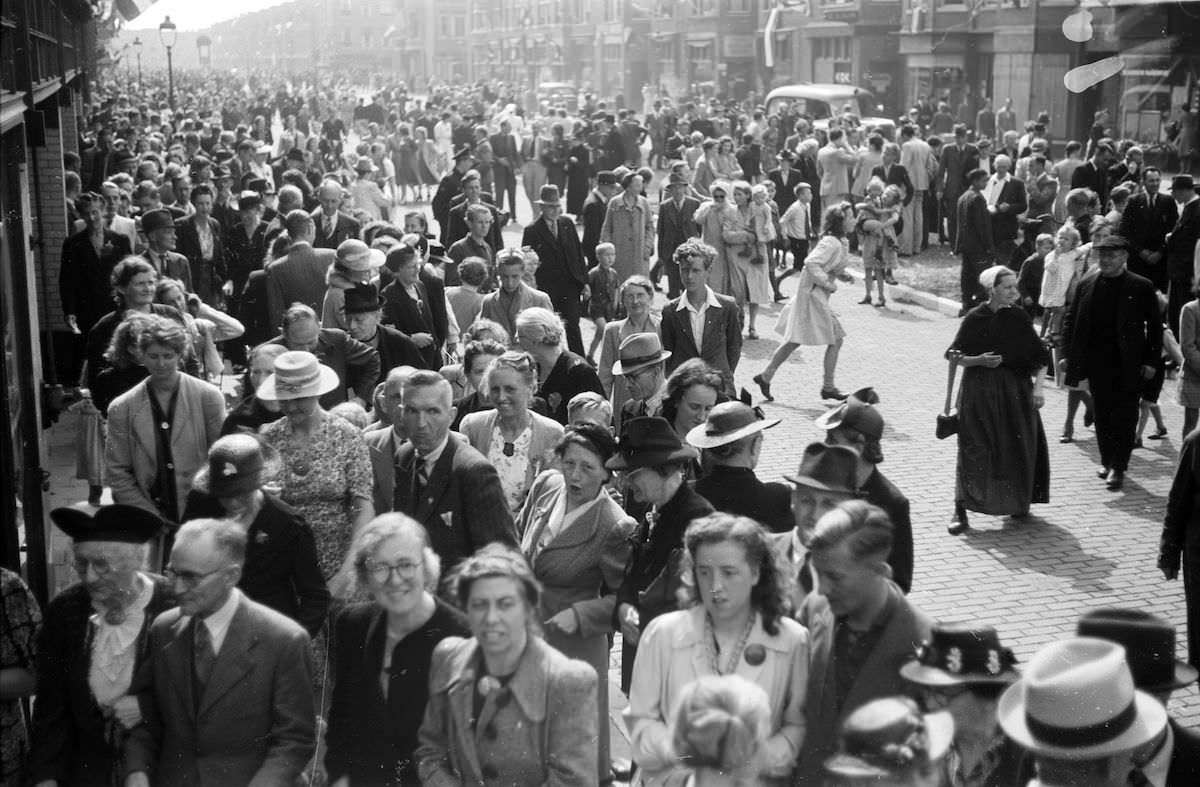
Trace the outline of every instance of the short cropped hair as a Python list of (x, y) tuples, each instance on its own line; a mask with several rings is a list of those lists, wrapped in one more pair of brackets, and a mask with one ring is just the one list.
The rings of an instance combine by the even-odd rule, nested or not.
[(366, 564), (381, 544), (392, 538), (407, 534), (416, 535), (421, 544), (424, 564), (425, 590), (432, 592), (436, 590), (441, 574), (441, 562), (439, 556), (430, 546), (428, 533), (423, 525), (403, 513), (391, 512), (377, 516), (366, 524), (354, 537), (348, 550), (354, 567), (355, 591), (361, 591), (367, 587), (368, 572)]
[(227, 565), (244, 565), (246, 544), (246, 531), (237, 523), (229, 519), (195, 519), (181, 525), (175, 536), (176, 543), (201, 536), (206, 534), (211, 536), (217, 549), (225, 558)]
[(817, 521), (810, 546), (810, 552), (826, 552), (846, 542), (852, 556), (857, 560), (876, 560), (884, 563), (891, 550), (894, 538), (892, 521), (884, 510), (861, 500), (851, 500), (843, 502), (825, 514)]

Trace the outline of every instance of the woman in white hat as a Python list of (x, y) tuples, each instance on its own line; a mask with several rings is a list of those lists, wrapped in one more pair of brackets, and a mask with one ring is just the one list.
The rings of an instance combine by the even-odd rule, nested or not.
[(382, 191), (374, 177), (376, 168), (369, 155), (360, 156), (355, 163), (354, 169), (356, 177), (349, 189), (350, 193), (350, 203), (353, 210), (365, 212), (371, 221), (377, 221), (385, 217), (385, 212), (391, 209), (392, 202)]
[(386, 256), (384, 251), (369, 246), (361, 240), (352, 237), (342, 242), (337, 248), (335, 260), (326, 273), (326, 291), (321, 312), (321, 328), (347, 329), (346, 317), (343, 311), (346, 291), (364, 283), (379, 283), (379, 271), (384, 265)]

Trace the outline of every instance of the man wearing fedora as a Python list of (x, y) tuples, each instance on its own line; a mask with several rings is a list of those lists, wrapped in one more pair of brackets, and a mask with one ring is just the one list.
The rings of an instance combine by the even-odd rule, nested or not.
[(1166, 264), (1169, 283), (1169, 317), (1172, 330), (1179, 336), (1179, 317), (1182, 307), (1191, 299), (1195, 280), (1195, 248), (1200, 239), (1200, 197), (1197, 193), (1193, 177), (1189, 174), (1173, 176), (1171, 187), (1171, 195), (1180, 206), (1178, 218), (1172, 230), (1166, 237)]
[(311, 353), (336, 373), (339, 381), (338, 387), (321, 396), (319, 405), (326, 410), (348, 400), (347, 389), (351, 390), (360, 404), (369, 409), (372, 404), (374, 388), (380, 378), (380, 355), (375, 349), (353, 338), (342, 330), (321, 328), (315, 311), (303, 304), (297, 304), (287, 309), (281, 322), (281, 332), (268, 342), (280, 345), (291, 351), (302, 351)]
[(310, 214), (314, 224), (314, 233), (311, 243), (314, 248), (334, 250), (346, 239), (360, 237), (361, 227), (358, 221), (341, 210), (344, 195), (342, 186), (333, 180), (326, 180), (318, 187), (317, 196), (320, 207)]
[(695, 490), (719, 511), (748, 517), (757, 521), (774, 533), (790, 533), (794, 525), (791, 510), (791, 490), (781, 482), (762, 482), (755, 474), (764, 438), (763, 432), (779, 424), (781, 419), (766, 419), (759, 409), (737, 400), (716, 405), (710, 412), (705, 422), (687, 433), (687, 442), (698, 449), (706, 450), (711, 463), (709, 473), (695, 483)]
[(684, 292), (663, 307), (660, 331), (664, 348), (672, 353), (667, 369), (668, 375), (681, 363), (692, 358), (699, 358), (725, 374), (731, 388), (742, 350), (741, 311), (734, 298), (714, 292), (708, 284), (709, 275), (717, 254), (715, 248), (694, 237), (677, 247), (673, 261), (678, 267)]
[[(1200, 674), (1196, 667), (1176, 658), (1176, 632), (1171, 624), (1146, 612), (1128, 609), (1099, 609), (1084, 614), (1079, 620), (1076, 634), (1081, 637), (1093, 637), (1114, 642), (1125, 648), (1125, 657), (1136, 688), (1152, 696), (1166, 707), (1172, 693), (1195, 682)], [(1200, 733), (1185, 728), (1168, 714), (1167, 724), (1160, 734), (1134, 751), (1132, 764), (1142, 778), (1130, 776), (1128, 784), (1155, 787), (1182, 787), (1200, 784)]]
[(462, 193), (462, 181), (464, 176), (473, 167), (474, 159), (469, 145), (464, 145), (455, 149), (453, 153), (453, 166), (447, 174), (442, 177), (431, 204), (432, 213), (438, 223), (440, 231), (440, 239), (444, 246), (450, 246), (446, 241), (449, 224), (449, 215), (453, 199)]
[(1167, 726), (1167, 714), (1162, 704), (1151, 695), (1136, 689), (1123, 646), (1096, 637), (1077, 637), (1049, 643), (1030, 659), (1022, 677), (1002, 693), (998, 708), (999, 724), (1007, 736), (1034, 756), (1038, 778), (1029, 784), (1039, 787), (1123, 787), (1147, 782), (1133, 780), (1134, 754), (1163, 734)]
[(272, 326), (281, 324), (285, 311), (294, 304), (304, 304), (317, 313), (321, 310), (327, 288), (326, 279), (329, 270), (336, 260), (336, 251), (332, 248), (318, 248), (314, 247), (315, 226), (313, 217), (302, 209), (290, 211), (285, 218), (285, 226), (292, 243), (286, 255), (269, 263), (266, 268), (268, 316)]
[(537, 288), (549, 296), (553, 308), (560, 316), (563, 322), (570, 351), (583, 356), (584, 350), (580, 329), (581, 299), (588, 297), (588, 285), (587, 270), (575, 224), (562, 215), (563, 205), (557, 185), (549, 184), (542, 187), (539, 197), (533, 204), (541, 213), (532, 223), (524, 228), (521, 245), (536, 252), (541, 263), (536, 273)]
[(347, 291), (365, 283), (378, 282), (380, 269), (384, 266), (385, 256), (383, 251), (371, 247), (356, 238), (350, 238), (340, 244), (336, 251), (336, 256), (326, 275), (327, 288), (320, 313), (322, 327), (346, 330), (347, 322), (343, 309)]
[(402, 366), (421, 367), (425, 361), (419, 349), (410, 337), (395, 328), (381, 323), (384, 300), (380, 295), (377, 284), (365, 282), (345, 292), (343, 311), (350, 337), (378, 351), (380, 362), (380, 372), (376, 383), (382, 383), (390, 370)]
[(614, 424), (619, 432), (625, 419), (643, 416), (661, 416), (663, 402), (667, 394), (665, 364), (672, 354), (664, 349), (657, 334), (651, 333), (639, 333), (626, 337), (621, 343), (618, 350), (618, 361), (613, 365), (612, 374), (624, 378), (629, 398), (622, 406)]
[(497, 260), (496, 270), (499, 288), (485, 296), (481, 303), (480, 318), (494, 320), (504, 327), (509, 333), (511, 346), (517, 347), (516, 316), (525, 309), (532, 307), (541, 307), (553, 311), (553, 305), (547, 294), (526, 284), (523, 280), (525, 268), (525, 257), (519, 249), (507, 249), (500, 254)]
[(192, 280), (191, 267), (187, 257), (175, 251), (177, 242), (177, 228), (171, 213), (164, 207), (144, 213), (141, 220), (141, 226), (147, 240), (147, 248), (140, 256), (155, 268), (160, 277), (168, 277), (181, 281), (188, 292), (192, 292)]
[(595, 252), (596, 247), (601, 241), (601, 235), (609, 201), (618, 190), (616, 174), (610, 170), (602, 170), (596, 173), (596, 184), (584, 201), (579, 217), (582, 224), (582, 249), (589, 268), (599, 265)]
[(669, 198), (661, 202), (659, 208), (657, 232), (657, 261), (651, 273), (651, 280), (657, 286), (665, 266), (668, 279), (668, 296), (673, 299), (683, 292), (678, 267), (673, 264), (675, 250), (688, 239), (699, 237), (700, 229), (693, 216), (701, 202), (689, 194), (691, 187), (687, 177), (681, 173), (671, 173), (667, 185), (667, 194)]

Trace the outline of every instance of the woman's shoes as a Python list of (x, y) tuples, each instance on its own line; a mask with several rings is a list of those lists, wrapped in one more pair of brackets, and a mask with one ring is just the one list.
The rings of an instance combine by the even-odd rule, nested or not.
[(771, 395), (770, 384), (761, 373), (755, 375), (752, 379), (758, 386), (762, 395), (767, 402), (775, 401)]
[(820, 392), (820, 393), (822, 399), (844, 401), (848, 398), (847, 394), (841, 392), (835, 387), (823, 387)]
[(755, 329), (751, 329), (748, 331), (747, 338), (750, 340), (757, 340), (759, 337)]
[(881, 298), (878, 302), (874, 304), (875, 308), (885, 308), (887, 303), (886, 298)]
[(1152, 434), (1147, 436), (1147, 439), (1154, 440), (1161, 440), (1165, 439), (1168, 434), (1168, 430), (1165, 428), (1159, 428)]
[(1063, 432), (1059, 439), (1059, 443), (1066, 444), (1071, 443), (1074, 441), (1072, 433), (1068, 432)]
[(872, 305), (873, 302), (871, 296), (868, 295), (858, 302), (861, 305)]
[(893, 285), (898, 285), (899, 283), (891, 272), (885, 274), (884, 280), (886, 284)]

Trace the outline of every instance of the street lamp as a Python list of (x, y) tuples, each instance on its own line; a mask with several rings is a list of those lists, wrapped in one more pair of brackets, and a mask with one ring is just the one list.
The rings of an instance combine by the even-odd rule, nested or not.
[(202, 68), (211, 67), (211, 56), (212, 40), (206, 35), (200, 35), (196, 41), (199, 62)]
[(135, 51), (137, 63), (138, 85), (139, 92), (142, 92), (142, 78), (141, 57), (143, 45), (139, 37), (135, 37), (134, 43), (132, 41), (132, 46)]
[(173, 78), (172, 50), (176, 42), (177, 28), (168, 15), (158, 27), (161, 44), (166, 48), (168, 71), (168, 104), (172, 111), (175, 109)]

